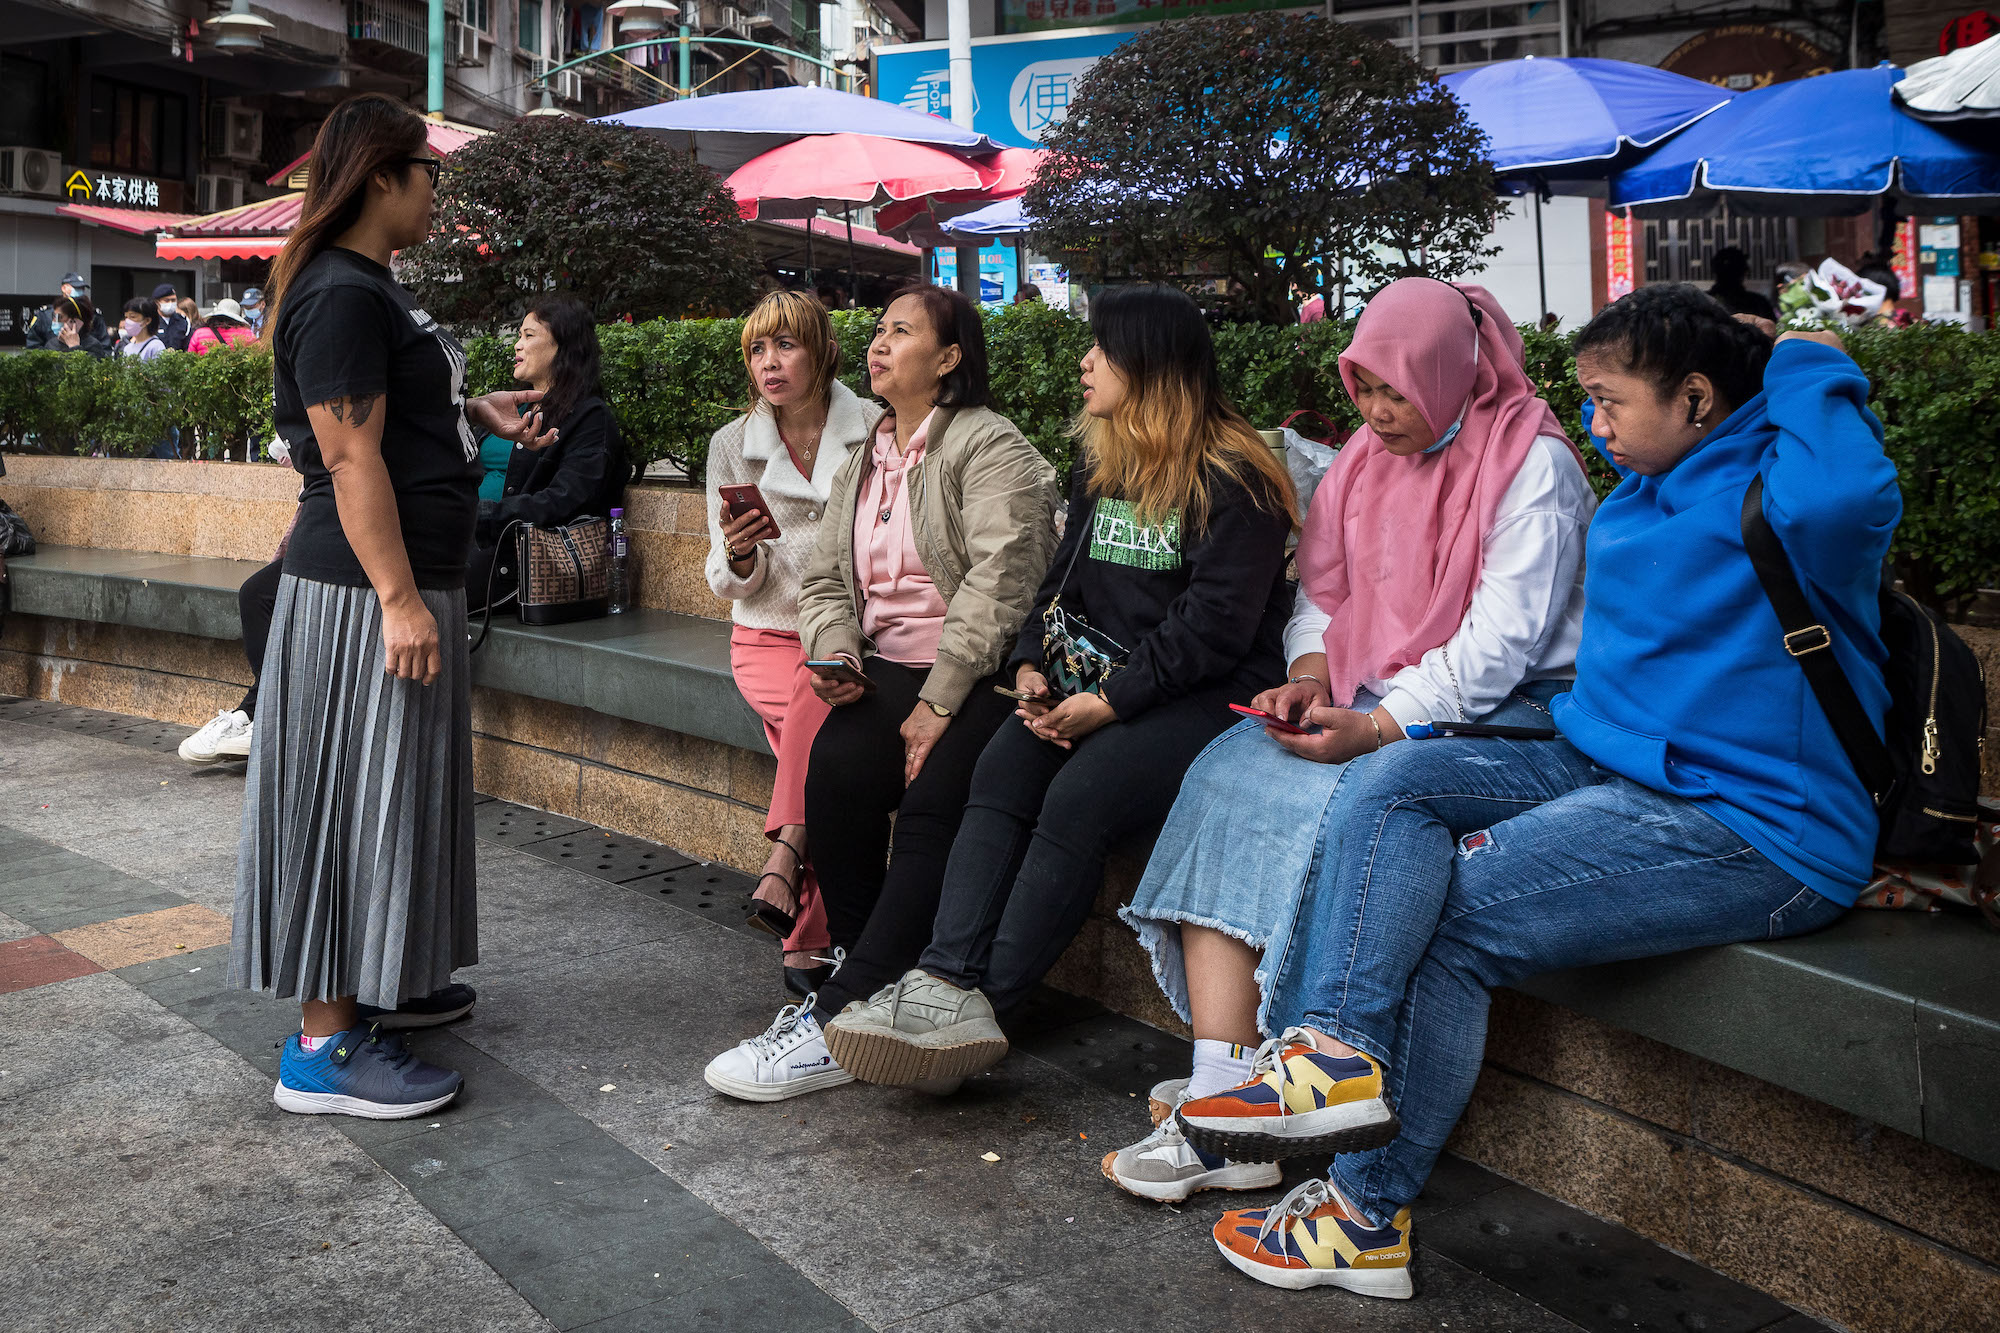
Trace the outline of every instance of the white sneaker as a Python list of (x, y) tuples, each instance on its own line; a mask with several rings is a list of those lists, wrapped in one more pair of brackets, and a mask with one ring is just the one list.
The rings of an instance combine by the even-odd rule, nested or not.
[(718, 1092), (743, 1100), (762, 1102), (779, 1101), (852, 1082), (855, 1076), (840, 1067), (829, 1052), (819, 1025), (811, 1013), (812, 998), (802, 1004), (785, 1006), (767, 1030), (712, 1059), (704, 1071), (704, 1080)]
[(864, 1004), (852, 1004), (828, 1024), (828, 1044), (842, 1065), (863, 1081), (881, 1084), (938, 1088), (980, 1073), (998, 1063), (1008, 1051), (1008, 1041), (997, 1023), (989, 999), (980, 991), (963, 989), (914, 968), (896, 982), (881, 989)]
[(179, 757), (192, 764), (206, 766), (227, 758), (246, 758), (250, 755), (253, 730), (253, 720), (241, 710), (223, 710), (178, 746)]
[(1270, 1188), (1282, 1183), (1282, 1170), (1277, 1163), (1237, 1163), (1204, 1152), (1187, 1141), (1171, 1113), (1146, 1137), (1134, 1145), (1106, 1154), (1101, 1163), (1102, 1175), (1128, 1193), (1154, 1201), (1180, 1202), (1200, 1191), (1212, 1189), (1243, 1190)]

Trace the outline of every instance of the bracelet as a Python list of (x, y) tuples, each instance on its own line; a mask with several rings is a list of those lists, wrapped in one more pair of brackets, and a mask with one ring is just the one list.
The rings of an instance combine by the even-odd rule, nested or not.
[(1385, 742), (1379, 723), (1372, 711), (1366, 715), (1370, 721), (1375, 733), (1377, 743), (1375, 749), (1379, 752)]
[(1288, 678), (1288, 683), (1298, 683), (1304, 681), (1312, 681), (1317, 684), (1324, 684), (1319, 678), (1310, 674), (1302, 674)]

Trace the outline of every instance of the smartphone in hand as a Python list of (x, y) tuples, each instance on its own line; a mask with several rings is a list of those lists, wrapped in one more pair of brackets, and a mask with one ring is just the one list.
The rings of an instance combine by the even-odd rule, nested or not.
[(718, 489), (721, 498), (728, 504), (732, 518), (741, 518), (753, 512), (762, 513), (769, 529), (761, 540), (777, 540), (782, 534), (769, 506), (756, 484), (721, 485)]
[(823, 678), (861, 686), (866, 692), (877, 689), (876, 683), (843, 659), (807, 660), (807, 667)]
[(1018, 701), (1043, 703), (1052, 705), (1060, 701), (1061, 697), (1053, 693), (1037, 694), (1001, 685), (994, 685), (994, 692), (1008, 698)]
[(1233, 712), (1261, 721), (1273, 729), (1290, 734), (1303, 735), (1318, 735), (1319, 728), (1311, 726), (1302, 726), (1286, 720), (1274, 713), (1245, 705), (1232, 703), (1228, 706)]

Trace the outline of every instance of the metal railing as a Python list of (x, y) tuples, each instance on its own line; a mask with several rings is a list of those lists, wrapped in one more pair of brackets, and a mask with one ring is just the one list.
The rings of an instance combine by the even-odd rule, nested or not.
[[(348, 27), (350, 40), (376, 42), (421, 58), (429, 57), (428, 6), (419, 0), (348, 0)], [(446, 0), (447, 18), (463, 20), (464, 0)]]

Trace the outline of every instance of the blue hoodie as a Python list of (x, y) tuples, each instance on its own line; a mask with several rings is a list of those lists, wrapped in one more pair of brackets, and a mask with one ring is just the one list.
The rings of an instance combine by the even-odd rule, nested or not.
[(1844, 906), (1852, 903), (1869, 877), (1879, 824), (1875, 810), (1784, 639), (1742, 543), (1742, 498), (1753, 475), (1764, 477), (1763, 512), (1786, 548), (1810, 606), (1831, 632), (1836, 657), (1879, 730), (1889, 705), (1877, 603), (1882, 563), (1902, 510), (1895, 467), (1882, 452), (1880, 424), (1867, 408), (1868, 380), (1849, 357), (1823, 344), (1793, 339), (1775, 348), (1760, 394), (1737, 409), (1671, 471), (1655, 478), (1624, 472), (1624, 479), (1597, 512), (1587, 539), (1586, 607), (1574, 689), (1553, 705), (1565, 738), (1603, 767), (1661, 792), (1685, 796), (1803, 883)]

